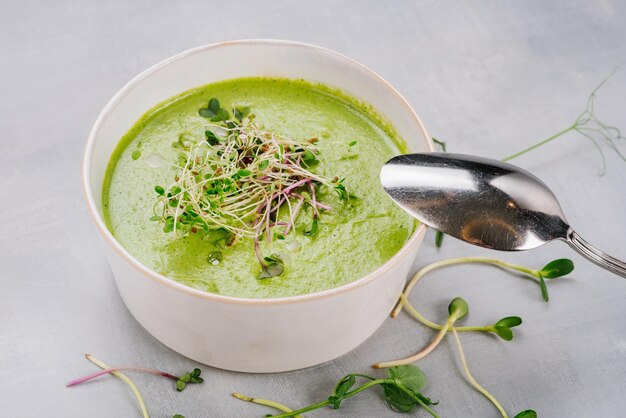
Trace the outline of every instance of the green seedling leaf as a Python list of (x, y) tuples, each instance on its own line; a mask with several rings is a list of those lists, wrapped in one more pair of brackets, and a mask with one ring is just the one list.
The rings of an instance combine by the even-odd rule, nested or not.
[(526, 410), (517, 414), (514, 418), (537, 418), (537, 413), (533, 410)]
[(266, 261), (269, 263), (275, 263), (284, 264), (283, 260), (281, 258), (278, 254), (272, 254), (271, 256), (267, 256), (263, 257), (265, 261)]
[(334, 394), (337, 395), (341, 396), (345, 395), (348, 391), (348, 390), (352, 388), (356, 382), (356, 377), (353, 375), (348, 375), (336, 386)]
[(206, 140), (209, 145), (214, 146), (219, 144), (219, 140), (215, 134), (211, 131), (210, 130), (206, 130), (205, 132)]
[(242, 122), (245, 117), (250, 113), (250, 107), (244, 106), (239, 106), (234, 109), (234, 115), (236, 119), (240, 122)]
[(437, 248), (439, 248), (441, 247), (444, 235), (441, 231), (437, 230), (435, 233), (435, 244)]
[[(430, 399), (422, 395), (419, 391), (426, 385), (426, 376), (417, 366), (411, 365), (393, 366), (388, 371), (388, 376), (392, 383), (386, 383), (382, 385), (384, 390), (384, 400), (391, 409), (397, 412), (410, 412), (419, 404), (414, 398), (415, 396), (427, 405), (434, 404)], [(404, 389), (408, 390), (410, 394), (405, 391)]]
[(319, 162), (317, 158), (313, 152), (309, 150), (306, 150), (302, 155), (302, 161), (308, 166), (314, 165), (318, 163)]
[(417, 393), (426, 385), (427, 381), (426, 376), (420, 368), (414, 365), (405, 365), (395, 366), (387, 370), (388, 377), (400, 383), (409, 389)]
[(198, 112), (200, 116), (209, 119), (211, 119), (216, 116), (216, 113), (211, 110), (207, 108), (200, 108)]
[(349, 200), (349, 196), (350, 197), (344, 185), (341, 183), (334, 187), (334, 190), (338, 193), (340, 200), (345, 200), (345, 201)]
[(241, 178), (247, 177), (251, 175), (252, 175), (252, 171), (245, 169), (240, 169), (237, 171), (237, 175)]
[(192, 372), (186, 373), (180, 376), (176, 383), (176, 390), (180, 392), (184, 390), (188, 383), (203, 383), (204, 379), (200, 377), (201, 369), (195, 368)]
[(518, 326), (522, 324), (522, 320), (520, 317), (514, 316), (509, 316), (511, 317), (507, 317), (503, 318), (496, 323), (495, 326), (500, 326), (510, 328)]
[(546, 279), (551, 279), (567, 275), (574, 270), (574, 263), (569, 259), (563, 258), (565, 259), (559, 259), (552, 261), (544, 266), (539, 272), (542, 277)]
[(334, 410), (340, 407), (341, 402), (344, 398), (345, 394), (353, 387), (356, 382), (356, 377), (353, 375), (347, 375), (339, 382), (335, 388), (333, 393), (328, 399)]
[(216, 98), (211, 98), (209, 101), (208, 105), (208, 109), (216, 115), (220, 108), (220, 103), (218, 99)]
[(351, 147), (357, 144), (357, 141), (355, 140), (352, 141), (347, 144)]
[(136, 150), (132, 152), (131, 157), (134, 160), (136, 160), (140, 158), (141, 154), (142, 153), (138, 150)]
[(411, 412), (415, 407), (417, 403), (414, 399), (409, 396), (406, 392), (400, 389), (397, 385), (393, 384), (383, 384), (384, 395), (384, 399), (387, 404), (389, 408), (396, 412), (405, 413)]
[(461, 319), (467, 315), (469, 309), (468, 305), (465, 300), (459, 297), (455, 297), (450, 303), (448, 309), (450, 315), (456, 314), (456, 319)]
[(262, 268), (262, 270), (257, 277), (258, 280), (261, 280), (276, 277), (282, 274), (284, 270), (282, 263), (273, 262)]
[(228, 120), (230, 116), (227, 110), (223, 108), (221, 108), (217, 111), (216, 116), (218, 119), (218, 121), (224, 121)]
[(259, 164), (259, 170), (263, 171), (264, 170), (269, 166), (269, 161), (267, 160), (262, 160)]
[(201, 371), (199, 368), (194, 368), (194, 369), (190, 374), (190, 383), (203, 383), (204, 379), (200, 377)]
[(156, 186), (155, 187), (155, 192), (160, 195), (164, 195), (165, 191), (163, 187), (158, 185)]
[(511, 341), (513, 338), (513, 333), (510, 328), (504, 326), (500, 326), (496, 325), (494, 328), (497, 335), (501, 338), (506, 341)]

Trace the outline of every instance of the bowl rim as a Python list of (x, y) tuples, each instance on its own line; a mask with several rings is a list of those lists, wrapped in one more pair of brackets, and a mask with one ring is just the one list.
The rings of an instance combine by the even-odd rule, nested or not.
[(211, 293), (189, 287), (150, 269), (138, 260), (120, 244), (107, 227), (97, 208), (91, 186), (91, 177), (90, 172), (96, 135), (120, 100), (139, 83), (158, 70), (174, 62), (208, 50), (243, 44), (279, 46), (312, 49), (322, 52), (348, 64), (357, 67), (377, 80), (403, 103), (417, 123), (426, 139), (428, 151), (434, 151), (434, 144), (417, 113), (405, 98), (385, 79), (368, 67), (342, 54), (326, 48), (303, 42), (285, 40), (254, 38), (213, 43), (191, 48), (170, 57), (152, 66), (138, 74), (125, 84), (107, 103), (96, 119), (88, 137), (83, 156), (81, 175), (83, 197), (87, 205), (88, 211), (98, 230), (108, 244), (126, 261), (143, 275), (160, 284), (194, 297), (210, 301), (239, 305), (259, 306), (292, 304), (331, 297), (359, 288), (375, 280), (394, 267), (420, 243), (427, 226), (421, 223), (411, 237), (400, 250), (381, 266), (365, 275), (347, 284), (317, 292), (285, 297), (260, 299), (252, 298), (242, 298)]

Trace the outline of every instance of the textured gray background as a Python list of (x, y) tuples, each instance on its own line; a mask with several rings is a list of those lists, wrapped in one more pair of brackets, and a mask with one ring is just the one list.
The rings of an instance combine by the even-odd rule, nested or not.
[[(196, 365), (159, 344), (138, 325), (121, 302), (81, 196), (79, 166), (88, 130), (105, 103), (126, 81), (150, 65), (190, 47), (229, 39), (267, 37), (306, 41), (341, 51), (381, 73), (409, 99), (433, 135), (448, 141), (450, 150), (502, 157), (568, 126), (583, 108), (589, 91), (617, 65), (626, 66), (626, 9), (624, 1), (362, 1), (258, 2), (162, 1), (40, 2), (1, 0), (0, 5), (0, 335), (0, 416), (139, 417), (131, 391), (117, 379), (107, 378), (69, 390), (63, 386), (68, 380), (95, 370), (82, 356), (86, 351), (112, 364), (141, 364), (178, 372)], [(542, 302), (537, 285), (488, 267), (457, 267), (428, 276), (418, 287), (413, 299), (432, 319), (443, 320), (448, 300), (461, 294), (471, 305), (470, 323), (478, 324), (516, 313), (525, 319), (513, 342), (507, 343), (485, 335), (462, 335), (474, 375), (513, 413), (532, 406), (543, 417), (621, 417), (626, 415), (626, 326), (624, 321), (626, 282), (583, 261), (561, 242), (530, 252), (497, 256), (537, 268), (552, 258), (570, 256), (578, 265), (572, 277), (550, 283), (552, 301)], [(297, 372), (269, 375), (253, 375), (203, 368), (207, 383), (175, 394), (169, 381), (143, 376), (135, 377), (154, 417), (171, 417), (176, 411), (190, 417), (261, 417), (268, 410), (229, 397), (231, 391), (278, 400), (296, 408), (325, 398), (335, 381), (347, 372), (369, 372), (371, 363), (413, 353), (432, 337), (432, 333), (404, 316), (385, 325), (361, 347), (333, 362)], [(582, 236), (614, 255), (626, 258), (625, 165), (605, 144), (609, 173), (600, 178), (601, 161), (591, 142), (572, 134), (516, 162), (542, 178), (555, 190), (570, 221)], [(444, 417), (496, 417), (495, 408), (465, 382), (450, 338), (420, 365), (430, 377), (427, 393), (441, 402), (437, 409)], [(626, 129), (626, 71), (620, 70), (599, 94), (597, 110), (603, 119)], [(347, 401), (341, 411), (322, 410), (309, 416), (376, 417), (394, 416), (373, 392)], [(448, 239), (438, 251), (429, 232), (415, 267), (447, 257), (494, 254)]]

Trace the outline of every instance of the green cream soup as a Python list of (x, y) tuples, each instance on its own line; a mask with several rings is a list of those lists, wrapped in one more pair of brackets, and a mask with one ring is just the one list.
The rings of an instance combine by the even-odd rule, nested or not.
[[(292, 296), (321, 291), (349, 283), (378, 268), (399, 251), (415, 230), (416, 223), (386, 196), (378, 180), (380, 168), (390, 157), (408, 151), (406, 145), (376, 115), (371, 108), (326, 87), (297, 80), (260, 78), (230, 80), (193, 89), (160, 104), (146, 113), (121, 140), (110, 160), (104, 184), (103, 203), (106, 223), (117, 240), (134, 256), (149, 268), (185, 285), (208, 292), (242, 298), (267, 298)], [(280, 262), (282, 272), (272, 277), (258, 278), (262, 269), (255, 252), (254, 239), (249, 237), (234, 239), (215, 225), (186, 232), (169, 231), (166, 224), (158, 219), (164, 211), (157, 186), (166, 194), (178, 177), (189, 143), (207, 141), (206, 130), (219, 131), (211, 126), (211, 111), (200, 116), (212, 98), (219, 99), (220, 107), (228, 110), (232, 119), (235, 108), (248, 108), (255, 124), (265, 130), (305, 145), (314, 150), (315, 162), (306, 168), (312, 173), (331, 180), (332, 185), (317, 184), (315, 198), (327, 208), (320, 208), (316, 230), (311, 233), (313, 210), (309, 188), (294, 189), (300, 197), (307, 200), (295, 218), (295, 228), (285, 233), (285, 223), (290, 219), (288, 204), (283, 202), (273, 219), (269, 238), (265, 232), (259, 242), (259, 253), (270, 258), (269, 263)], [(232, 181), (243, 184), (256, 176), (243, 165)], [(292, 196), (289, 200), (292, 212), (298, 200)], [(340, 184), (346, 188), (343, 196), (334, 186)], [(254, 161), (252, 156), (241, 161)]]

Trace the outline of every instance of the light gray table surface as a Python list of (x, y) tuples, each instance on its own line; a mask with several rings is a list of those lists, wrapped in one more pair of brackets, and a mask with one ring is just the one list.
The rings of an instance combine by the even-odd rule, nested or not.
[[(400, 90), (417, 110), (432, 135), (448, 142), (449, 150), (500, 158), (563, 129), (584, 109), (588, 93), (616, 66), (626, 66), (626, 4), (622, 1), (276, 1), (268, 2), (236, 1), (0, 1), (0, 335), (0, 417), (134, 417), (141, 416), (129, 387), (112, 377), (67, 390), (66, 381), (96, 370), (82, 355), (89, 352), (111, 364), (137, 364), (179, 372), (197, 365), (160, 344), (137, 323), (122, 304), (103, 254), (103, 245), (87, 213), (80, 187), (80, 162), (88, 131), (104, 104), (129, 79), (147, 67), (189, 47), (225, 40), (262, 37), (305, 41), (337, 50), (373, 68)], [(543, 303), (537, 285), (487, 266), (460, 266), (432, 274), (419, 285), (412, 299), (431, 319), (444, 320), (447, 301), (459, 294), (471, 305), (470, 324), (486, 323), (507, 315), (520, 315), (525, 320), (511, 343), (483, 335), (461, 335), (476, 379), (493, 392), (510, 413), (533, 407), (541, 417), (626, 417), (626, 281), (584, 261), (561, 242), (523, 253), (495, 254), (448, 238), (438, 251), (429, 231), (414, 268), (445, 258), (470, 255), (489, 255), (537, 268), (553, 258), (571, 257), (577, 265), (571, 277), (549, 283), (551, 301)], [(296, 408), (325, 398), (336, 380), (348, 372), (369, 373), (371, 363), (416, 352), (434, 334), (405, 316), (387, 321), (366, 343), (335, 361), (301, 371), (266, 375), (244, 374), (203, 367), (206, 383), (177, 394), (166, 380), (134, 374), (153, 417), (170, 417), (177, 412), (189, 417), (260, 417), (271, 410), (230, 398), (231, 391), (273, 399)], [(599, 144), (607, 158), (607, 175), (597, 175), (603, 164), (593, 144), (579, 134), (571, 134), (515, 161), (553, 187), (570, 221), (582, 236), (615, 256), (626, 258), (626, 164), (604, 143)], [(464, 381), (451, 337), (419, 364), (430, 377), (426, 393), (441, 402), (435, 409), (444, 417), (497, 417), (496, 409)], [(603, 120), (626, 129), (626, 69), (619, 70), (597, 95), (597, 112)], [(309, 416), (396, 417), (373, 391), (346, 401), (340, 411), (320, 410)]]

